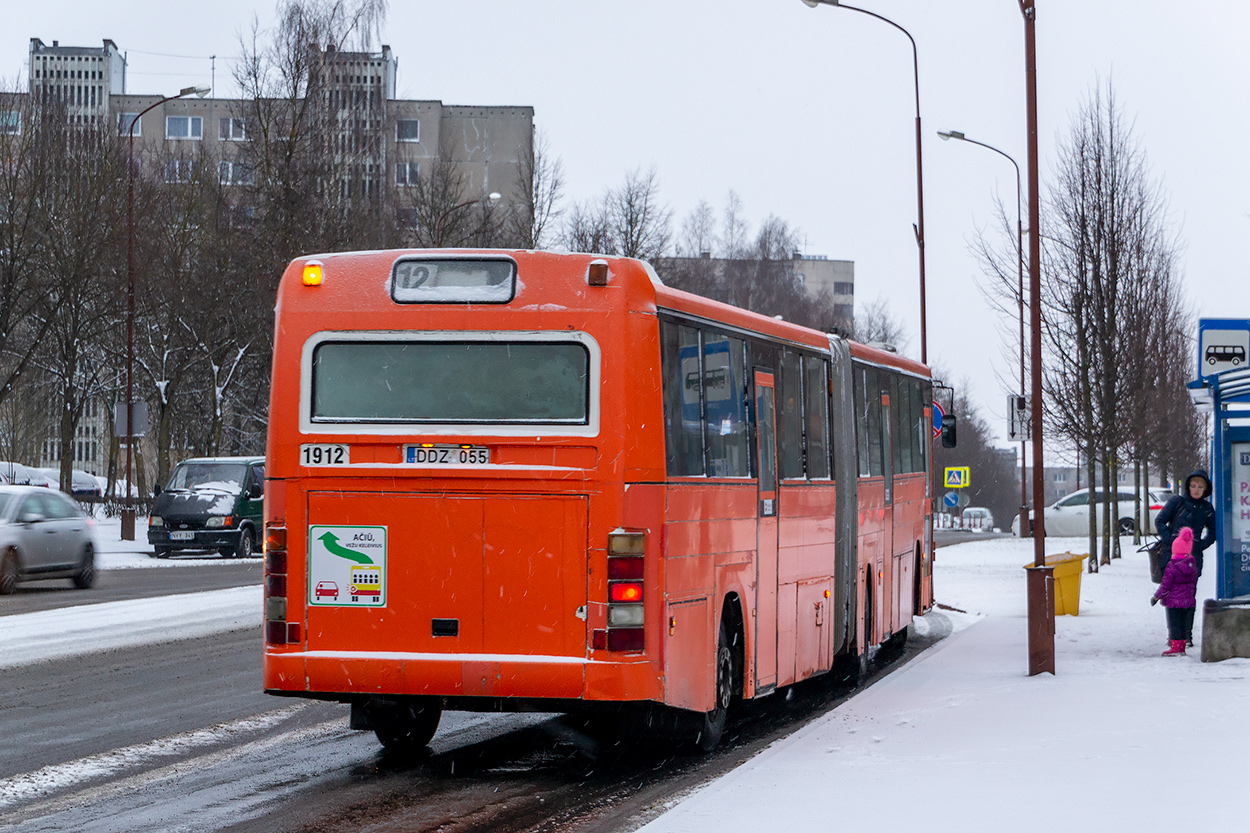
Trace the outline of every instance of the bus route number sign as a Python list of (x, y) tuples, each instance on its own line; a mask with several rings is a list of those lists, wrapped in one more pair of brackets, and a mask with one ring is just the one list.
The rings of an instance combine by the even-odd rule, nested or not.
[(385, 607), (387, 584), (387, 526), (310, 525), (308, 542), (309, 576), (308, 605), (315, 606), (356, 607)]

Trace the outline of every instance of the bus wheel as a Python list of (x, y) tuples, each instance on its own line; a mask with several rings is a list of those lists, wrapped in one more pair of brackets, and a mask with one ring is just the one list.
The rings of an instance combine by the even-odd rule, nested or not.
[(733, 655), (729, 646), (730, 641), (724, 621), (719, 628), (716, 659), (715, 701), (714, 708), (702, 716), (695, 738), (695, 744), (701, 752), (711, 752), (719, 743), (726, 727), (728, 711), (733, 695), (734, 667)]
[(409, 697), (397, 702), (370, 709), (369, 720), (380, 742), (387, 751), (402, 754), (415, 752), (425, 747), (433, 737), (440, 722), (442, 707), (437, 698), (425, 697)]

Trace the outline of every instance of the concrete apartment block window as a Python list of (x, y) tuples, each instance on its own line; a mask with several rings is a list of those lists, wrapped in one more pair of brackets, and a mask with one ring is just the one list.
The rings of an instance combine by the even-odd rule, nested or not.
[(853, 318), (853, 305), (847, 304), (835, 304), (834, 309), (834, 313), (836, 317), (847, 319)]
[(414, 142), (419, 140), (419, 121), (415, 119), (399, 119), (396, 124), (396, 140), (401, 142), (406, 141)]
[(854, 284), (850, 282), (835, 282), (833, 286), (833, 292), (837, 295), (854, 295)]
[(191, 181), (194, 171), (194, 161), (187, 159), (174, 159), (166, 161), (165, 174), (165, 183), (186, 183)]
[(219, 182), (223, 185), (251, 185), (254, 179), (252, 166), (237, 161), (220, 161), (219, 166)]
[(202, 140), (202, 117), (196, 116), (166, 116), (166, 138), (170, 140)]
[(124, 112), (119, 114), (118, 119), (118, 136), (127, 136), (126, 130), (130, 128), (133, 122), (132, 135), (137, 138), (141, 136), (142, 123), (141, 119), (135, 120), (138, 113), (132, 112)]
[(418, 184), (419, 165), (418, 162), (400, 162), (396, 164), (396, 177), (395, 181), (397, 186), (414, 186)]
[(16, 134), (20, 132), (20, 113), (17, 111), (2, 111), (0, 114), (0, 134)]
[(219, 139), (223, 141), (246, 141), (248, 138), (244, 119), (240, 118), (225, 117), (219, 120)]

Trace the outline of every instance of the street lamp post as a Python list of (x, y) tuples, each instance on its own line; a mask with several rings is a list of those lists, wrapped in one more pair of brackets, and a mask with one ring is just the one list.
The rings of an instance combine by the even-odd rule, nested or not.
[(1028, 570), (1028, 637), (1029, 675), (1055, 671), (1053, 584), (1053, 569), (1045, 566), (1044, 487), (1042, 428), (1041, 304), (1040, 258), (1040, 215), (1038, 141), (1036, 50), (1035, 20), (1036, 16), (1035, 0), (1018, 0), (1024, 23), (1026, 74), (1026, 101), (1028, 142), (1030, 315), (1032, 396), (1031, 413), (1033, 476), (1034, 566)]
[(135, 285), (133, 255), (134, 239), (133, 207), (134, 167), (133, 139), (135, 125), (144, 114), (167, 102), (194, 94), (202, 98), (210, 92), (210, 87), (201, 85), (183, 88), (177, 95), (165, 97), (147, 107), (132, 118), (128, 126), (128, 138), (127, 251), (127, 349), (126, 372), (126, 446), (125, 479), (126, 496), (123, 505), (121, 520), (121, 540), (133, 541), (135, 537), (135, 509), (131, 494), (132, 447), (134, 438), (133, 425), (133, 374), (134, 352), (133, 340), (135, 312)]
[[(988, 149), (1007, 159), (1014, 166), (1016, 177), (1017, 201), (1018, 304), (1019, 308), (1020, 382), (1020, 390), (1022, 397), (1026, 389), (1026, 347), (1024, 325), (1023, 237), (1021, 176), (1019, 167), (1013, 157), (1001, 150), (988, 144), (967, 137), (961, 131), (939, 131), (938, 136), (944, 140), (955, 139)], [(1020, 537), (1029, 537), (1027, 489), (1027, 439), (1022, 437), (1020, 465), (1021, 470), (1020, 521)]]
[(923, 191), (921, 138), (922, 134), (920, 108), (918, 72), (918, 57), (916, 43), (908, 31), (890, 19), (869, 10), (843, 4), (837, 0), (801, 0), (805, 5), (814, 8), (822, 4), (861, 13), (883, 21), (903, 33), (908, 39), (911, 45), (913, 54), (913, 71), (915, 91), (915, 131), (918, 216), (914, 231), (918, 248), (919, 264), (919, 305), (921, 362), (927, 364), (926, 304)]

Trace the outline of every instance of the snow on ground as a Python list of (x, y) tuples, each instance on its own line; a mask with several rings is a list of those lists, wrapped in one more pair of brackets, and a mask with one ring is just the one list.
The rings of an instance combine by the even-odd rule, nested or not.
[[(675, 802), (668, 812), (640, 828), (648, 833), (692, 833), (794, 829), (920, 829), (966, 833), (1016, 831), (1157, 831), (1235, 829), (1243, 811), (1241, 766), (1250, 732), (1250, 659), (1201, 664), (1196, 647), (1184, 658), (1161, 658), (1166, 636), (1163, 610), (1148, 604), (1153, 591), (1146, 559), (1124, 539), (1124, 558), (1082, 578), (1080, 616), (1056, 618), (1056, 675), (1027, 676), (1025, 575), (1021, 567), (1032, 560), (1032, 542), (998, 538), (938, 549), (935, 576), (937, 600), (969, 612), (952, 615), (958, 631), (916, 660), (718, 780)], [(1047, 553), (1085, 550), (1083, 539), (1049, 539)], [(1199, 586), (1199, 600), (1214, 596), (1214, 565), (1209, 563)], [(1200, 646), (1201, 610), (1194, 635)]]
[(163, 559), (154, 558), (154, 549), (147, 542), (147, 517), (140, 515), (135, 520), (135, 541), (121, 541), (120, 518), (95, 518), (94, 534), (97, 554), (96, 567), (103, 570), (145, 568), (162, 568), (195, 565), (201, 566), (217, 564), (226, 565), (241, 563), (235, 560), (221, 557), (217, 551), (188, 551)]
[(254, 585), (243, 587), (159, 597), (75, 606), (3, 617), (0, 622), (0, 668), (97, 652), (197, 637), (245, 628), (255, 627), (259, 644), (263, 605), (262, 586)]
[[(1202, 664), (1195, 649), (1186, 658), (1161, 658), (1166, 636), (1163, 609), (1148, 604), (1155, 587), (1149, 580), (1146, 557), (1124, 540), (1124, 557), (1082, 579), (1080, 617), (1060, 616), (1056, 623), (1057, 674), (1027, 677), (1024, 564), (1032, 562), (1032, 541), (988, 539), (942, 548), (936, 553), (935, 582), (937, 601), (966, 612), (936, 611), (956, 627), (953, 635), (873, 686), (716, 781), (674, 802), (667, 812), (641, 828), (649, 833), (692, 833), (771, 830), (808, 824), (813, 829), (921, 829), (962, 833), (1036, 831), (1226, 829), (1241, 810), (1241, 760), (1250, 731), (1250, 659)], [(260, 586), (109, 603), (4, 617), (0, 635), (0, 666), (261, 625)], [(164, 567), (180, 562), (149, 559), (141, 523), (136, 542), (121, 542), (115, 520), (96, 527), (102, 568)], [(1048, 539), (1047, 552), (1083, 551), (1083, 539)], [(1214, 567), (1210, 564), (1199, 585), (1199, 599), (1214, 596)]]
[[(3, 617), (0, 621), (0, 668), (117, 649), (197, 637), (244, 628), (256, 628), (259, 641), (263, 604), (261, 585), (133, 600), (82, 605)], [(97, 569), (159, 568), (211, 564), (238, 564), (238, 560), (221, 558), (218, 553), (190, 553), (165, 559), (151, 557), (152, 549), (146, 543), (146, 517), (136, 518), (135, 541), (121, 541), (119, 518), (96, 520), (93, 533), (97, 549)]]

